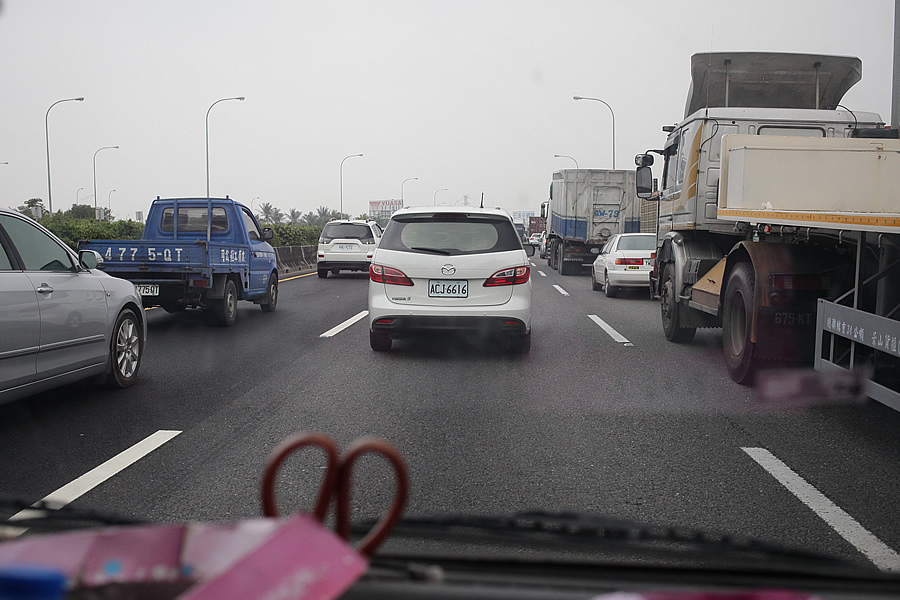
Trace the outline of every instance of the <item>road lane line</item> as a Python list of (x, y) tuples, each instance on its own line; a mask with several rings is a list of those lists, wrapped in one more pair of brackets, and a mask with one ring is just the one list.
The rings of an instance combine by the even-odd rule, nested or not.
[(900, 573), (900, 555), (863, 527), (850, 515), (835, 504), (765, 448), (740, 448), (838, 533), (861, 552), (881, 570)]
[(633, 347), (633, 344), (597, 315), (589, 315), (587, 316), (600, 327), (615, 341), (629, 347)]
[(333, 328), (320, 335), (321, 338), (327, 338), (332, 337), (368, 315), (368, 311), (366, 310), (361, 312)]
[(542, 271), (538, 270), (537, 272), (543, 277), (544, 277), (548, 276)]
[(569, 296), (570, 294), (561, 287), (558, 285), (556, 285), (554, 283), (553, 287), (560, 293), (564, 296)]
[(279, 283), (292, 280), (299, 278), (311, 276), (311, 275), (316, 274), (316, 272), (313, 272), (309, 273), (298, 275), (292, 277), (288, 277), (284, 279), (278, 279)]
[[(93, 469), (46, 496), (41, 500), (57, 507), (65, 506), (99, 485), (158, 448), (178, 435), (183, 432), (172, 430), (159, 430)], [(10, 517), (9, 521), (38, 517), (43, 513), (26, 509)]]

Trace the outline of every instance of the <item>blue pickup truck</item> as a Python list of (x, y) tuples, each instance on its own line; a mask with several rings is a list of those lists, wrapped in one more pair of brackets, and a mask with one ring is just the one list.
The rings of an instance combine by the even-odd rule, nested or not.
[(261, 228), (248, 208), (227, 197), (223, 199), (192, 198), (180, 199), (157, 199), (151, 204), (141, 240), (87, 240), (79, 242), (79, 250), (95, 250), (103, 259), (101, 269), (114, 276), (132, 281), (141, 295), (145, 306), (159, 306), (169, 312), (177, 312), (193, 306), (211, 311), (217, 321), (228, 327), (235, 323), (238, 300), (254, 301), (266, 312), (274, 312), (277, 303), (278, 277), (275, 251), (268, 242), (274, 236), (271, 228)]

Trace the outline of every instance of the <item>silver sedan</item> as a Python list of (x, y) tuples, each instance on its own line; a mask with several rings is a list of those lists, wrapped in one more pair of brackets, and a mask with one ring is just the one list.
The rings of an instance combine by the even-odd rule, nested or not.
[(82, 251), (78, 256), (49, 231), (31, 219), (15, 212), (0, 209), (0, 354), (0, 404), (51, 388), (92, 377), (112, 387), (126, 387), (134, 383), (139, 370), (147, 331), (140, 298), (131, 282), (112, 277), (97, 268), (103, 260), (95, 251)]

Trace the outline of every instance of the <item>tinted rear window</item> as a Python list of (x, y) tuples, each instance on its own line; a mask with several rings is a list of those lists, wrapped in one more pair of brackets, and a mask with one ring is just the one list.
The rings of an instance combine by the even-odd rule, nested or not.
[(508, 251), (522, 249), (521, 242), (511, 222), (504, 218), (474, 216), (412, 215), (392, 220), (387, 228), (380, 244), (380, 248), (412, 252), (458, 255)]
[[(206, 232), (208, 225), (208, 212), (207, 207), (178, 207), (178, 232)], [(211, 231), (224, 231), (228, 229), (228, 220), (224, 208), (214, 206), (212, 216)], [(171, 233), (174, 229), (173, 218), (174, 208), (166, 208), (163, 212), (160, 226), (162, 231)]]
[(656, 235), (649, 235), (647, 236), (628, 236), (620, 238), (619, 242), (617, 246), (617, 250), (656, 250)]
[(335, 223), (333, 224), (326, 224), (322, 234), (322, 238), (337, 239), (347, 239), (370, 240), (375, 240), (369, 226), (360, 224)]

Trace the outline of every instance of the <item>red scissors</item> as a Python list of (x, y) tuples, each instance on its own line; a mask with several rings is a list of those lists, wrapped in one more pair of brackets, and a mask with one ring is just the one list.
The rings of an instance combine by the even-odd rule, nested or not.
[(360, 438), (353, 442), (344, 454), (340, 455), (337, 445), (331, 437), (319, 432), (305, 432), (287, 440), (274, 450), (267, 461), (261, 483), (261, 498), (264, 517), (278, 517), (278, 511), (275, 495), (276, 475), (284, 460), (292, 453), (308, 446), (315, 446), (326, 452), (327, 462), (323, 479), (312, 514), (321, 524), (327, 515), (330, 503), (334, 499), (336, 506), (336, 533), (345, 540), (350, 540), (350, 497), (352, 468), (356, 460), (363, 454), (372, 453), (384, 457), (394, 469), (396, 484), (396, 494), (387, 512), (360, 542), (357, 551), (367, 557), (384, 541), (403, 512), (408, 494), (408, 470), (400, 453), (386, 441), (372, 437)]

